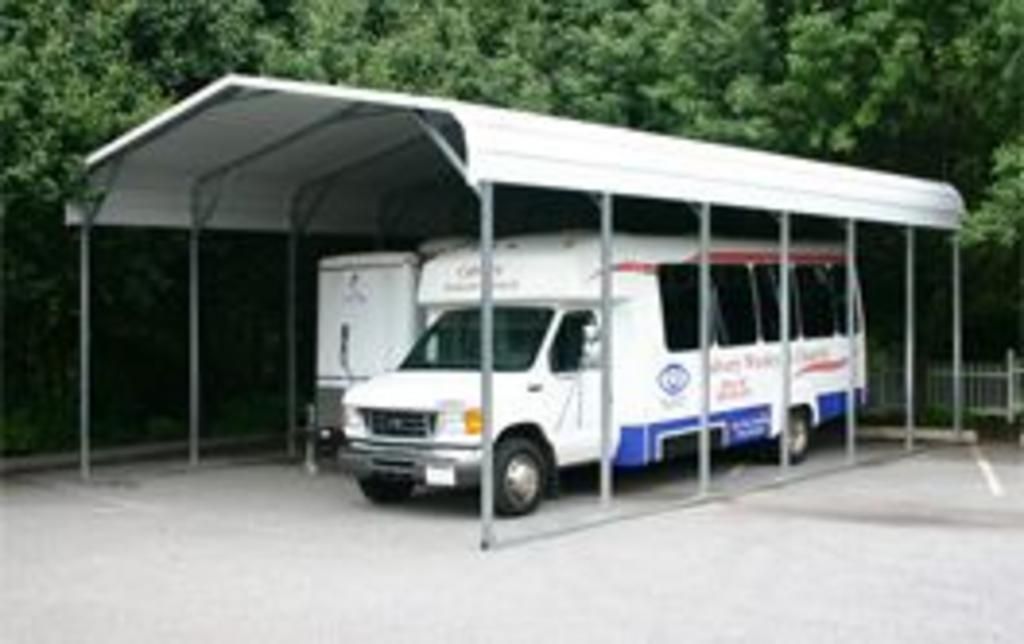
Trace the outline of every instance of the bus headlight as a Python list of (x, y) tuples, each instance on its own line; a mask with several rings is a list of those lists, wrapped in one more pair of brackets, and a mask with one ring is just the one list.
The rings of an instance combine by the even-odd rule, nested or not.
[(476, 407), (466, 407), (462, 401), (454, 400), (450, 401), (443, 401), (439, 406), (439, 412), (437, 418), (437, 434), (451, 436), (479, 436), (482, 430), (482, 414), (480, 409)]
[(345, 404), (343, 414), (344, 429), (347, 434), (360, 434), (365, 433), (366, 427), (362, 415), (356, 407)]

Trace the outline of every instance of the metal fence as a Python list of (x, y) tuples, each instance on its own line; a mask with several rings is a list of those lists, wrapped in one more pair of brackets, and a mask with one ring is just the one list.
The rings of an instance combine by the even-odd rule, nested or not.
[[(1024, 417), (1024, 361), (1016, 356), (1013, 350), (1009, 350), (1003, 362), (964, 362), (961, 372), (964, 410), (975, 415), (1003, 417), (1010, 424)], [(906, 401), (905, 373), (903, 367), (881, 367), (869, 369), (869, 387), (868, 408), (875, 410), (891, 410), (902, 409)], [(952, 411), (954, 394), (952, 366), (948, 364), (930, 364), (924, 374), (924, 380), (919, 386), (918, 409), (927, 408)]]

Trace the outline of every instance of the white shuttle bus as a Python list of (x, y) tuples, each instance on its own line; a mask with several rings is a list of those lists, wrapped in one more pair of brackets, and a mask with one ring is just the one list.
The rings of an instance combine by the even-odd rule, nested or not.
[[(494, 260), (494, 447), (496, 511), (507, 516), (530, 513), (555, 484), (558, 468), (599, 461), (601, 425), (599, 349), (595, 341), (600, 309), (600, 239), (592, 233), (507, 238), (496, 242)], [(794, 243), (791, 250), (791, 345), (792, 389), (790, 409), (781, 409), (778, 293), (779, 257), (775, 242), (717, 239), (710, 249), (714, 325), (711, 353), (711, 432), (716, 449), (779, 438), (783, 413), (792, 419), (788, 449), (794, 463), (805, 456), (811, 429), (844, 413), (849, 385), (845, 261), (841, 245)], [(478, 248), (471, 245), (441, 253), (422, 265), (417, 298), (427, 327), (397, 368), (348, 389), (342, 414), (347, 443), (341, 454), (343, 464), (356, 475), (367, 498), (379, 503), (408, 498), (416, 485), (447, 487), (478, 485), (481, 459), (480, 361), (480, 273)], [(699, 343), (699, 246), (694, 238), (617, 235), (614, 243), (613, 318), (613, 454), (616, 468), (638, 468), (695, 451), (700, 422), (701, 378)], [(855, 329), (858, 401), (864, 399), (864, 326), (858, 301)]]

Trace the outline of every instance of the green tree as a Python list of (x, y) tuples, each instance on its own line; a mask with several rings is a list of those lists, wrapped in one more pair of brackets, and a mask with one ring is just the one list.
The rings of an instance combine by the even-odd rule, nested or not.
[[(951, 181), (965, 194), (971, 211), (966, 261), (972, 280), (988, 288), (967, 290), (968, 353), (996, 353), (1010, 341), (1014, 304), (1024, 337), (1024, 296), (1012, 301), (1022, 244), (1024, 161), (1024, 1), (1012, 0), (585, 0), (501, 2), (497, 0), (51, 0), (0, 0), (0, 195), (5, 203), (3, 256), (6, 407), (3, 446), (58, 446), (72, 439), (76, 365), (77, 249), (63, 222), (62, 202), (83, 191), (82, 155), (224, 73), (247, 72), (447, 96), (863, 165)], [(182, 407), (184, 356), (184, 250), (180, 236), (106, 231), (96, 237), (96, 342), (105, 362), (97, 365), (97, 415), (111, 415), (110, 430)], [(220, 319), (205, 332), (213, 351), (211, 400), (278, 388), (280, 365), (266, 355), (280, 352), (280, 321), (259, 312), (277, 310), (280, 294), (264, 285), (281, 279), (276, 240), (232, 238), (203, 247), (211, 265), (247, 268), (206, 271), (205, 308)], [(898, 297), (898, 244), (890, 237), (865, 245), (865, 262), (879, 266), (883, 295)], [(937, 351), (947, 330), (941, 276), (922, 276), (927, 309), (920, 318)], [(873, 317), (877, 337), (899, 341), (899, 322)], [(129, 418), (115, 416), (136, 401)]]
[(34, 3), (5, 1), (0, 6), (0, 177), (0, 197), (5, 201), (3, 262), (5, 334), (4, 358), (6, 410), (0, 441), (15, 448), (28, 439), (26, 425), (40, 434), (39, 424), (51, 427), (51, 435), (32, 439), (53, 446), (67, 440), (66, 423), (73, 398), (76, 304), (75, 246), (62, 222), (62, 202), (82, 189), (82, 154), (164, 105), (157, 91), (130, 61), (121, 32), (127, 9), (115, 2), (101, 2), (102, 11), (80, 12), (72, 2)]
[(172, 96), (181, 96), (196, 90), (213, 79), (229, 71), (242, 72), (257, 70), (263, 57), (265, 9), (258, 0), (132, 0), (127, 7), (121, 29), (135, 67), (146, 71), (154, 83)]

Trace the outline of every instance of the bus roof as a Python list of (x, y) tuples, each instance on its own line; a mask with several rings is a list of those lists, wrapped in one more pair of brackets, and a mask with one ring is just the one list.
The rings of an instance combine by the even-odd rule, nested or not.
[[(495, 245), (494, 264), (495, 300), (505, 302), (566, 302), (595, 301), (599, 299), (600, 239), (595, 233), (575, 231), (566, 233), (519, 236), (498, 240)], [(420, 282), (419, 300), (422, 305), (435, 306), (466, 304), (478, 305), (480, 289), (480, 259), (478, 246), (472, 244), (440, 254), (424, 264)], [(698, 243), (694, 237), (665, 237), (619, 234), (614, 237), (613, 266), (618, 275), (653, 275), (660, 264), (698, 262)], [(778, 245), (772, 241), (718, 238), (711, 242), (710, 259), (715, 264), (758, 264), (779, 262)], [(814, 242), (793, 242), (790, 259), (797, 264), (842, 264), (845, 260), (842, 244)], [(630, 285), (622, 280), (616, 280), (615, 298), (629, 297)]]

